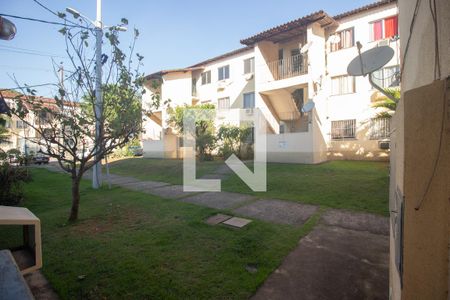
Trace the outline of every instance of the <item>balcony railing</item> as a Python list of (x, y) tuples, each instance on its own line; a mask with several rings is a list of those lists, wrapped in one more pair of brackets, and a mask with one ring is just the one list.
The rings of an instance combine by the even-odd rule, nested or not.
[(307, 55), (298, 54), (300, 55), (295, 55), (288, 58), (283, 59), (274, 61), (268, 63), (268, 66), (275, 80), (279, 80), (301, 75), (306, 74), (308, 70)]

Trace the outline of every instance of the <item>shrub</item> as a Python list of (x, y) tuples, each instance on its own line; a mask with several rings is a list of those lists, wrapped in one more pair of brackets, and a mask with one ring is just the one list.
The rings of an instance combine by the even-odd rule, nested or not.
[(225, 125), (220, 127), (217, 134), (217, 138), (219, 145), (218, 154), (223, 157), (226, 158), (233, 154), (242, 159), (252, 158), (253, 154), (252, 127), (246, 126), (237, 126)]
[(11, 166), (8, 162), (4, 162), (0, 164), (0, 205), (9, 205), (7, 206), (18, 205), (22, 201), (23, 197), (23, 191), (22, 186), (23, 182), (27, 182), (31, 180), (31, 177), (28, 172), (28, 169), (21, 167)]
[(133, 151), (130, 150), (129, 147), (134, 146), (140, 146), (140, 142), (139, 139), (134, 139), (124, 146), (120, 148), (115, 149), (111, 155), (109, 155), (113, 158), (118, 158), (133, 157), (134, 155)]
[(213, 115), (212, 113), (215, 107), (213, 104), (203, 104), (201, 105), (194, 105), (190, 106), (188, 105), (175, 107), (169, 110), (169, 118), (167, 123), (178, 131), (179, 134), (183, 134), (185, 130), (184, 125), (184, 118), (190, 118), (195, 119), (195, 129), (196, 149), (197, 155), (200, 160), (213, 160), (212, 153), (215, 148), (215, 138), (214, 131), (215, 133), (214, 123), (212, 119)]

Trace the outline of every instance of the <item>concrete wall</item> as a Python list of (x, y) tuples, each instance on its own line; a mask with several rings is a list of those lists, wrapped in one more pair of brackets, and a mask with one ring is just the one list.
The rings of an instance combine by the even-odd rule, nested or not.
[[(404, 215), (403, 256), (403, 287), (401, 275), (395, 265), (394, 255), (399, 249), (391, 233), (390, 289), (391, 299), (449, 299), (449, 250), (450, 230), (449, 226), (450, 214), (449, 202), (450, 194), (449, 182), (450, 166), (450, 124), (448, 110), (450, 106), (448, 84), (445, 80), (450, 74), (450, 57), (447, 52), (450, 47), (450, 2), (446, 0), (436, 0), (439, 50), (441, 74), (435, 73), (435, 30), (428, 1), (420, 2), (407, 54), (405, 41), (401, 46), (402, 61), (405, 65), (402, 77), (402, 99), (394, 117), (395, 135), (392, 151), (390, 201), (393, 206), (395, 191), (399, 190), (404, 197), (405, 210)], [(408, 40), (416, 1), (399, 0), (400, 21), (400, 31), (403, 41)], [(444, 81), (429, 85), (440, 78)], [(435, 159), (440, 152), (439, 160)], [(433, 172), (436, 161), (436, 168)]]
[(143, 147), (143, 156), (146, 158), (164, 158), (164, 141), (162, 140), (144, 140), (142, 141)]
[[(326, 75), (323, 80), (323, 94), (326, 98), (323, 107), (318, 110), (322, 124), (323, 134), (329, 146), (328, 153), (328, 159), (371, 160), (389, 160), (389, 151), (379, 150), (378, 140), (370, 140), (368, 133), (368, 125), (371, 118), (375, 117), (378, 111), (372, 107), (373, 101), (379, 93), (371, 86), (367, 77), (355, 77), (355, 93), (340, 95), (331, 95), (331, 78), (335, 76), (346, 75), (348, 63), (358, 54), (356, 45), (356, 41), (360, 41), (364, 51), (377, 46), (378, 41), (373, 42), (369, 41), (370, 22), (399, 14), (395, 3), (388, 5), (339, 20), (339, 27), (327, 30), (327, 37), (326, 50), (327, 56)], [(337, 141), (331, 139), (331, 121), (345, 120), (348, 119), (356, 119), (357, 125), (357, 132), (356, 139)], [(331, 52), (331, 47), (328, 37), (335, 32), (354, 27), (355, 46)], [(395, 54), (385, 67), (400, 65), (399, 49), (400, 41), (389, 43)]]
[[(253, 49), (249, 49), (248, 51), (220, 60), (211, 63), (205, 66), (202, 72), (211, 71), (211, 83), (203, 85), (201, 84), (200, 71), (194, 77), (196, 81), (197, 92), (197, 96), (201, 104), (207, 101), (217, 106), (218, 98), (230, 97), (230, 108), (243, 108), (243, 94), (246, 93), (255, 91), (254, 77), (244, 73), (244, 60), (250, 58), (254, 57)], [(218, 78), (218, 68), (226, 65), (230, 65), (230, 78), (225, 80), (219, 81)]]
[(314, 154), (312, 134), (308, 132), (301, 132), (297, 133), (273, 134), (267, 134), (267, 161), (270, 162), (293, 163), (304, 163), (309, 164), (314, 163)]

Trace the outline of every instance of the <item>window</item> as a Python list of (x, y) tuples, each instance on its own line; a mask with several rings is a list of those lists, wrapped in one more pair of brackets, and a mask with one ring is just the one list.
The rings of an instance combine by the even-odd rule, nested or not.
[(400, 80), (399, 81), (400, 75), (400, 69), (398, 65), (396, 66), (383, 68), (374, 72), (372, 77), (374, 82), (378, 85), (384, 88), (393, 87), (399, 86)]
[(370, 26), (370, 41), (376, 41), (385, 38), (390, 38), (398, 35), (398, 16), (393, 16), (388, 18), (376, 21), (369, 24)]
[(218, 80), (221, 81), (219, 80), (224, 80), (229, 78), (229, 65), (225, 65), (227, 66), (220, 67), (218, 70)]
[(296, 48), (291, 50), (292, 66), (292, 71), (295, 72), (295, 73), (300, 71), (301, 67), (302, 60), (301, 58), (300, 49)]
[(254, 73), (254, 57), (247, 59), (244, 60), (244, 74)]
[(331, 43), (331, 52), (346, 48), (353, 47), (354, 45), (354, 28), (349, 28), (335, 33), (335, 36), (339, 37), (339, 42), (335, 43)]
[(229, 97), (225, 97), (223, 98), (219, 98), (218, 101), (218, 109), (220, 110), (225, 109), (229, 109), (230, 107), (230, 99)]
[(331, 79), (332, 91), (332, 95), (341, 95), (345, 94), (354, 93), (355, 91), (355, 80), (353, 76), (349, 76), (343, 75), (345, 76), (340, 76), (332, 77)]
[(252, 126), (250, 129), (250, 131), (248, 135), (245, 140), (245, 142), (249, 144), (253, 144), (255, 140), (255, 128)]
[(254, 108), (255, 106), (255, 96), (254, 92), (250, 92), (252, 93), (246, 93), (243, 95), (244, 99), (243, 100), (243, 108), (247, 109), (248, 108)]
[(21, 129), (22, 129), (27, 127), (26, 123), (25, 123), (21, 120), (17, 120), (16, 123), (16, 128)]
[(192, 78), (192, 96), (196, 97), (197, 95), (197, 80), (196, 78)]
[(211, 82), (211, 71), (206, 71), (201, 74), (201, 84), (203, 85), (212, 83)]
[(284, 56), (284, 50), (283, 49), (279, 49), (278, 52), (278, 60), (283, 60)]
[(356, 126), (356, 120), (354, 119), (349, 119), (351, 120), (346, 120), (332, 121), (331, 124), (331, 139), (336, 139), (355, 138)]
[(39, 112), (39, 113), (37, 118), (35, 118), (34, 123), (37, 125), (43, 125), (49, 123), (50, 119), (50, 114), (44, 111)]
[(370, 120), (370, 129), (369, 133), (370, 139), (384, 139), (389, 137), (390, 131), (390, 118), (374, 118)]

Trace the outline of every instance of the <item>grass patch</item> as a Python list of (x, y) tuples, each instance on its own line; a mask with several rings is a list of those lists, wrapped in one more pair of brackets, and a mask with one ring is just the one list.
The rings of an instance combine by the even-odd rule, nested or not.
[[(389, 178), (388, 163), (382, 162), (347, 161), (332, 161), (318, 165), (268, 163), (267, 168), (267, 192), (255, 193), (233, 172), (228, 179), (222, 181), (222, 189), (227, 191), (251, 194), (266, 198), (274, 198), (301, 202), (333, 208), (337, 208), (368, 212), (388, 216), (388, 194)], [(138, 159), (134, 158), (114, 162), (111, 166), (111, 172), (116, 174), (135, 177), (144, 180), (157, 180), (181, 185), (183, 173), (181, 160)], [(197, 163), (197, 178), (205, 174), (214, 172), (224, 162), (220, 161)]]
[[(176, 184), (182, 184), (183, 180), (183, 160), (140, 158), (128, 158), (126, 159), (118, 160), (110, 163), (110, 170), (112, 174), (127, 176), (131, 176), (143, 180), (161, 181)], [(219, 165), (223, 163), (222, 161), (207, 161), (203, 162), (197, 162), (197, 178), (209, 173), (214, 172)]]
[[(49, 172), (42, 169), (33, 169), (33, 182), (26, 185), (26, 199), (24, 204), (41, 219), (42, 227), (44, 273), (62, 299), (82, 298), (93, 299), (189, 299), (241, 299), (248, 298), (296, 245), (300, 237), (305, 234), (315, 225), (316, 217), (300, 228), (284, 225), (276, 225), (255, 221), (239, 231), (225, 226), (211, 226), (204, 224), (203, 220), (217, 212), (216, 210), (156, 197), (119, 188), (92, 190), (87, 180), (82, 183), (81, 190), (80, 221), (72, 224), (66, 223), (70, 205), (70, 182), (68, 176)], [(20, 232), (16, 229), (1, 227), (0, 232), (0, 248), (10, 247), (16, 242)], [(257, 265), (257, 273), (250, 273), (244, 268), (248, 265)], [(77, 279), (83, 275), (83, 280)]]
[(346, 161), (332, 161), (318, 165), (284, 164), (269, 163), (267, 167), (267, 192), (253, 192), (237, 175), (233, 174), (222, 183), (222, 189), (228, 191), (251, 194), (261, 197), (282, 199), (334, 208), (346, 209), (388, 215), (388, 188), (389, 184), (388, 163), (378, 162)]

